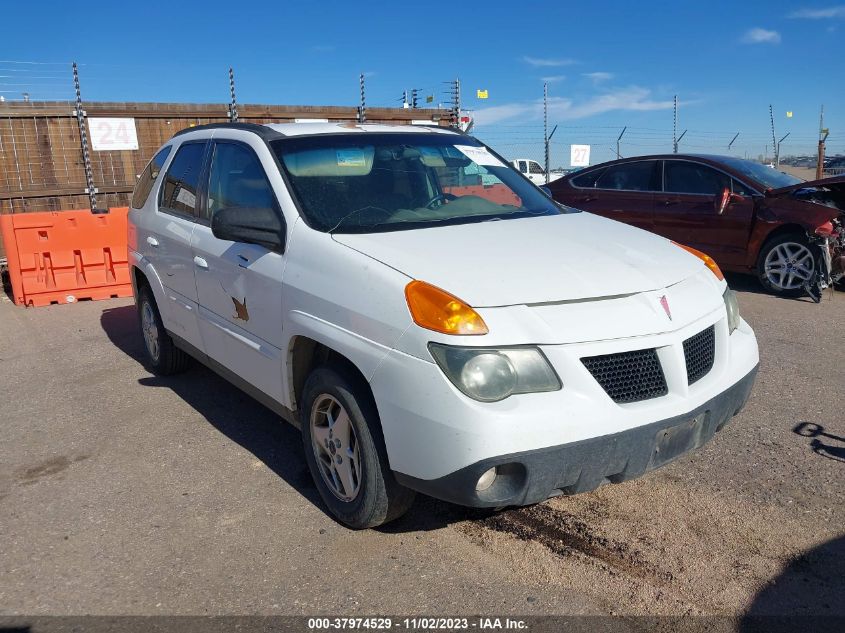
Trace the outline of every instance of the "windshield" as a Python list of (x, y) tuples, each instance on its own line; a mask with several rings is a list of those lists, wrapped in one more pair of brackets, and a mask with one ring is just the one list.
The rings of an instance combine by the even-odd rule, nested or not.
[(769, 166), (742, 159), (720, 157), (720, 161), (738, 172), (745, 175), (763, 185), (768, 189), (775, 189), (789, 186), (803, 182), (802, 180), (794, 176), (787, 174)]
[(303, 214), (311, 226), (325, 232), (354, 233), (388, 231), (561, 213), (566, 211), (473, 138), (458, 135), (422, 132), (418, 133), (363, 133), (286, 138), (271, 144), (281, 163)]

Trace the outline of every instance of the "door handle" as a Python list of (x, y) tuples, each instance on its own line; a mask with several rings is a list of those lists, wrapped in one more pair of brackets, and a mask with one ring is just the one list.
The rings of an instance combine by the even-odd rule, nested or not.
[(152, 236), (147, 236), (146, 240), (149, 245), (153, 247), (158, 247), (160, 243), (159, 243), (158, 239)]
[(198, 256), (194, 256), (193, 260), (196, 266), (202, 269), (206, 270), (210, 267), (209, 266), (207, 262), (204, 258)]
[(578, 202), (584, 202), (582, 203), (591, 202), (595, 200), (596, 200), (596, 196), (585, 196), (579, 199), (578, 198)]
[(665, 200), (663, 204), (665, 205), (663, 206), (672, 206), (677, 204), (680, 202), (677, 200)]

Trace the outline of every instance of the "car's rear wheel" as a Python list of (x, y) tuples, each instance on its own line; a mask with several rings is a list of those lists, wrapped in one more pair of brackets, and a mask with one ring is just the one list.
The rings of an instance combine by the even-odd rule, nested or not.
[(779, 235), (768, 241), (761, 250), (758, 260), (757, 272), (762, 285), (771, 293), (784, 296), (799, 296), (803, 294), (805, 284), (812, 281), (818, 264), (818, 249), (810, 244), (805, 237), (797, 233)]
[(190, 357), (182, 350), (175, 346), (174, 342), (165, 329), (155, 300), (149, 287), (143, 285), (138, 291), (138, 309), (141, 333), (144, 343), (147, 363), (156, 374), (163, 375), (170, 375), (182, 372), (186, 369), (190, 361)]
[(360, 529), (378, 526), (401, 516), (413, 504), (414, 492), (398, 484), (389, 468), (377, 413), (368, 390), (355, 379), (337, 368), (321, 367), (312, 372), (304, 386), (300, 418), (305, 456), (313, 479), (324, 502), (334, 517), (351, 528)]

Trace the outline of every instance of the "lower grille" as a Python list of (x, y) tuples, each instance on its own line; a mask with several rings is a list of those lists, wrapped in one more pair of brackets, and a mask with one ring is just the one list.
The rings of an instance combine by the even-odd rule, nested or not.
[(634, 351), (582, 358), (582, 362), (596, 380), (613, 400), (618, 403), (629, 403), (659, 397), (668, 393), (665, 377), (655, 349), (646, 349)]
[(710, 327), (684, 341), (683, 345), (688, 381), (689, 386), (693, 384), (709, 373), (714, 364), (715, 354), (715, 332), (714, 325)]

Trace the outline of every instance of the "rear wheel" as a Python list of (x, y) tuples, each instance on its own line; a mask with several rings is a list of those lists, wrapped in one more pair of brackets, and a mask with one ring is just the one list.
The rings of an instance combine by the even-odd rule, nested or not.
[(304, 386), (300, 418), (305, 456), (313, 479), (324, 502), (332, 514), (341, 522), (354, 529), (371, 528), (390, 521), (404, 514), (413, 503), (414, 492), (398, 484), (389, 468), (377, 413), (367, 388), (337, 368), (321, 367), (312, 372)]
[(810, 244), (805, 237), (797, 233), (777, 236), (766, 243), (759, 254), (757, 270), (761, 284), (771, 293), (784, 296), (799, 296), (803, 294), (805, 284), (812, 281), (818, 264), (818, 249)]
[(138, 307), (140, 327), (145, 349), (147, 363), (156, 374), (163, 375), (170, 375), (182, 372), (187, 368), (190, 358), (185, 352), (176, 347), (172, 339), (165, 329), (155, 300), (149, 287), (143, 286), (139, 289), (138, 298)]

